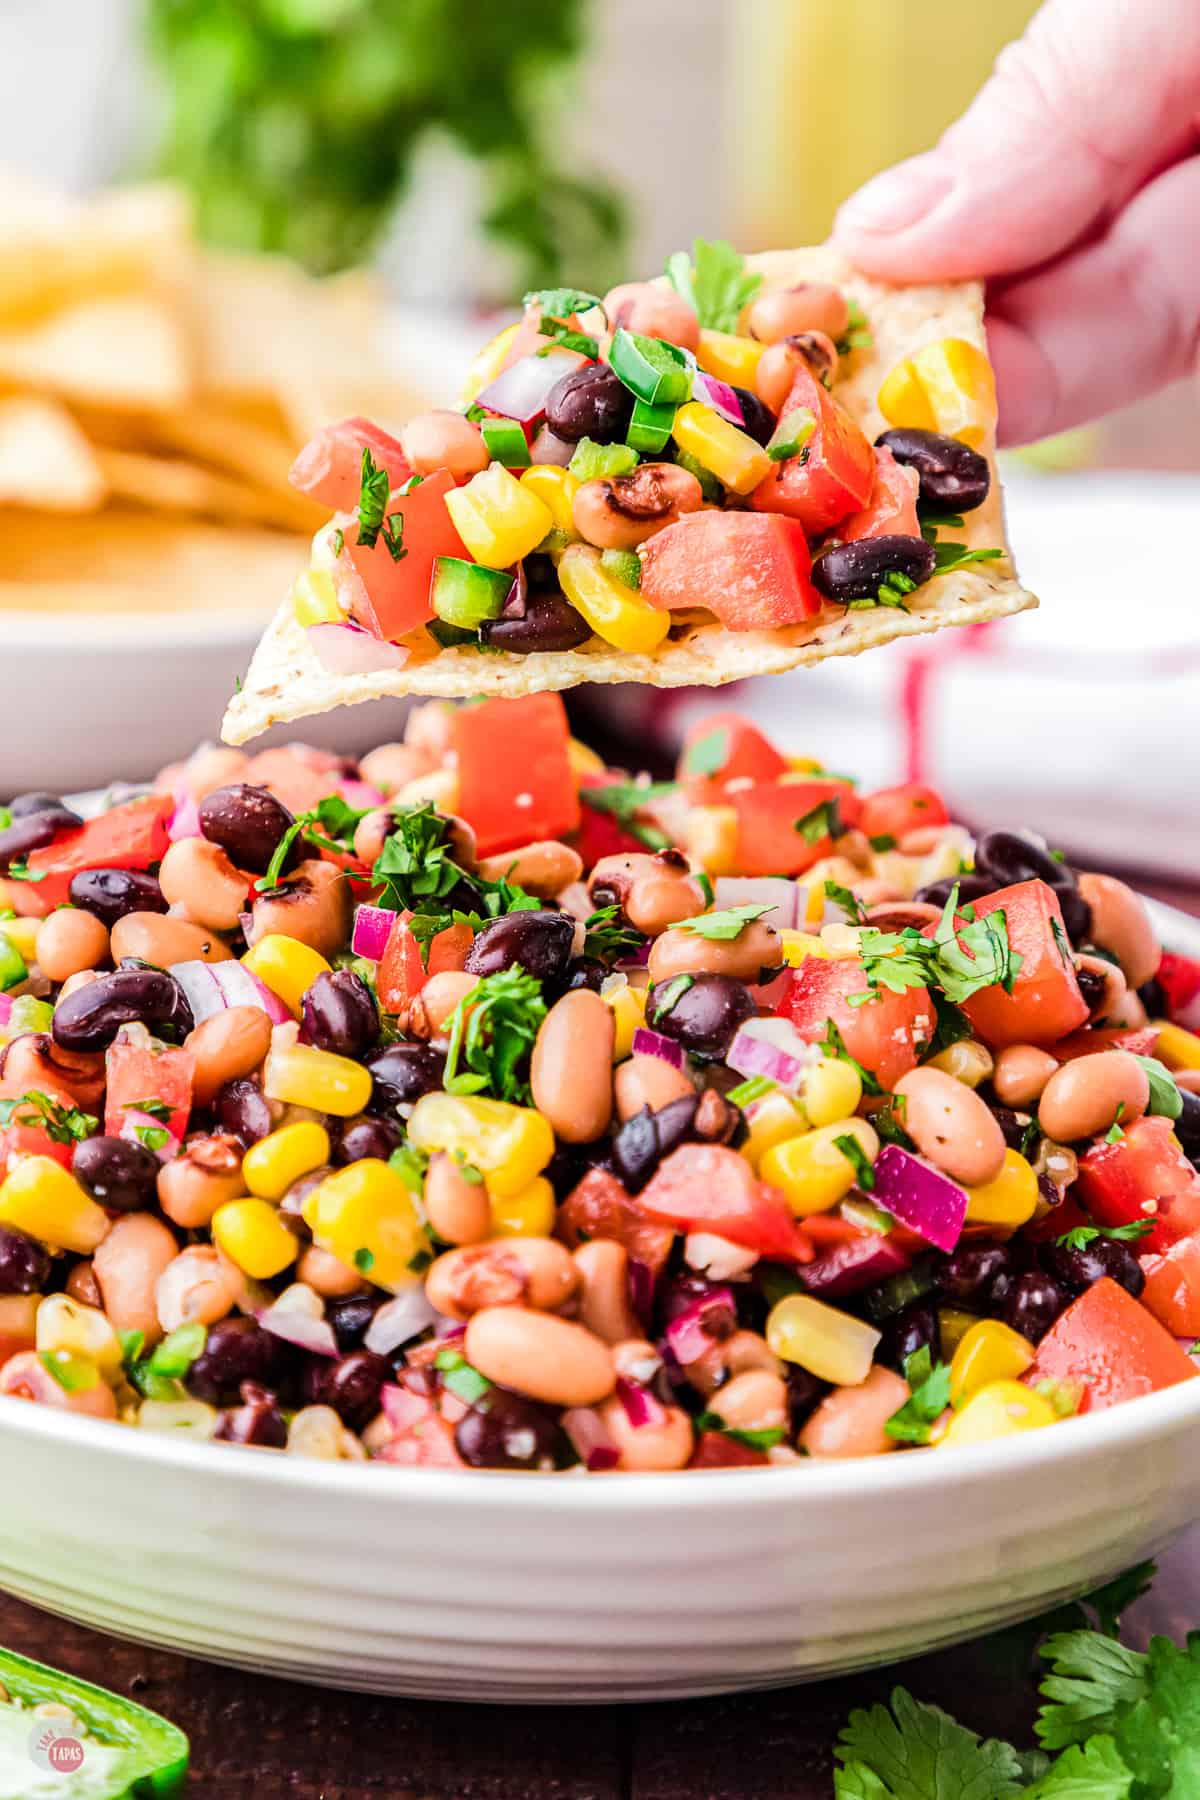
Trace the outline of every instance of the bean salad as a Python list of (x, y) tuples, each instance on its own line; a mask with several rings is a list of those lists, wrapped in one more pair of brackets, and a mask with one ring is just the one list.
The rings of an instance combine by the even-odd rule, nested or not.
[(671, 782), (612, 769), (572, 736), (558, 696), (414, 709), (403, 737), (353, 762), (297, 744), (255, 754), (209, 746), (86, 819), (56, 795), (24, 794), (0, 811), (0, 1399), (301, 1456), (423, 1466), (590, 1473), (779, 1465), (979, 1443), (1041, 1429), (1196, 1377), (1190, 1349), (1200, 1332), (1200, 965), (1162, 950), (1141, 898), (1117, 878), (1083, 870), (1021, 828), (969, 834), (921, 783), (863, 792), (849, 777), (780, 753), (747, 719), (719, 712), (691, 730)]

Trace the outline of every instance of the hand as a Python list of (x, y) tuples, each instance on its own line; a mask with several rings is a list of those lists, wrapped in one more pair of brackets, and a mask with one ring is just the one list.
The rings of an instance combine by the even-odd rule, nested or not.
[(882, 173), (844, 204), (835, 226), (835, 242), (865, 272), (901, 282), (988, 277), (988, 342), (998, 375), (1001, 441), (1021, 443), (1093, 418), (1197, 367), (1200, 336), (1200, 3), (1184, 0), (1047, 0), (1022, 39), (1003, 50), (990, 81), (935, 148)]

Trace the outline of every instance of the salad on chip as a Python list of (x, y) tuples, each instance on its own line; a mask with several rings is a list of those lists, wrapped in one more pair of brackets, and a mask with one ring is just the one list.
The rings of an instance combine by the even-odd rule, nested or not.
[(271, 725), (368, 698), (404, 694), (513, 696), (590, 682), (709, 686), (863, 650), (896, 637), (1007, 616), (1037, 603), (1014, 578), (994, 460), (995, 389), (985, 347), (980, 284), (896, 288), (868, 280), (827, 247), (742, 258), (727, 245), (701, 242), (669, 259), (665, 279), (621, 285), (603, 296), (564, 287), (528, 295), (524, 315), (478, 353), (459, 407), (413, 417), (395, 435), (358, 416), (322, 429), (300, 453), (292, 483), (331, 514), (229, 706), (225, 739), (241, 743)]

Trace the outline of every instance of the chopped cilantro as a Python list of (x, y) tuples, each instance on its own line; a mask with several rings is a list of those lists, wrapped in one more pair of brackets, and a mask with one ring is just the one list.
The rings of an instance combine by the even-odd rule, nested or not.
[(826, 1019), (826, 1036), (818, 1042), (818, 1046), (828, 1056), (845, 1062), (857, 1072), (862, 1083), (864, 1094), (879, 1095), (885, 1092), (875, 1076), (847, 1050), (839, 1029), (833, 1019)]
[(873, 852), (880, 853), (890, 851), (896, 848), (897, 840), (894, 836), (887, 834), (878, 834), (869, 838), (869, 845)]
[(1003, 558), (1007, 553), (1001, 548), (969, 549), (966, 545), (956, 542), (938, 542), (934, 545), (936, 561), (934, 575), (944, 574), (974, 563), (988, 562)]
[(638, 949), (645, 941), (643, 935), (620, 921), (620, 907), (614, 903), (600, 908), (591, 914), (585, 923), (584, 954), (607, 962), (614, 961)]
[(730, 733), (727, 727), (716, 727), (696, 739), (688, 747), (683, 758), (683, 772), (690, 776), (711, 776), (724, 767), (729, 757), (730, 745)]
[(809, 845), (820, 843), (825, 837), (835, 838), (842, 835), (843, 829), (838, 798), (834, 796), (820, 802), (807, 813), (794, 822), (794, 828)]
[(666, 274), (671, 286), (695, 309), (701, 328), (735, 334), (741, 313), (757, 294), (763, 283), (762, 274), (747, 272), (744, 257), (725, 241), (709, 242), (697, 237), (693, 244), (691, 257), (683, 250), (667, 258)]
[(429, 1155), (408, 1143), (404, 1143), (392, 1151), (388, 1159), (389, 1167), (397, 1174), (413, 1194), (419, 1198), (423, 1196), (425, 1177), (429, 1162)]
[(637, 818), (638, 812), (658, 799), (677, 790), (678, 784), (673, 782), (642, 783), (627, 782), (587, 787), (581, 790), (580, 798), (587, 806), (612, 816), (622, 828), (650, 849), (655, 851), (670, 848), (673, 840), (658, 827)]
[(1105, 1134), (1104, 1143), (1111, 1145), (1116, 1144), (1122, 1140), (1125, 1134), (1118, 1122), (1114, 1121), (1108, 1132)]
[(369, 809), (354, 809), (338, 794), (323, 797), (316, 808), (297, 815), (276, 846), (266, 872), (254, 883), (257, 891), (266, 892), (278, 884), (293, 844), (301, 837), (315, 847), (343, 854), (352, 850), (354, 830)]
[(355, 1268), (364, 1274), (369, 1274), (375, 1265), (375, 1255), (368, 1247), (359, 1247), (354, 1251), (353, 1262)]
[(1076, 1227), (1054, 1239), (1057, 1246), (1075, 1250), (1083, 1250), (1099, 1239), (1109, 1239), (1120, 1242), (1135, 1242), (1152, 1231), (1155, 1227), (1152, 1220), (1135, 1220), (1123, 1225), (1113, 1227), (1089, 1225)]
[(156, 1097), (122, 1103), (123, 1109), (143, 1113), (152, 1118), (168, 1124), (173, 1115), (173, 1109)]
[(5, 878), (33, 883), (40, 882), (46, 878), (46, 871), (36, 872), (31, 871), (26, 861), (19, 859), (10, 863), (5, 872)]
[(905, 1359), (905, 1377), (912, 1391), (908, 1400), (884, 1424), (885, 1433), (899, 1441), (927, 1445), (931, 1439), (931, 1428), (947, 1407), (950, 1397), (950, 1366), (945, 1363), (933, 1363), (929, 1346), (923, 1346)]
[(1157, 1058), (1139, 1054), (1134, 1058), (1146, 1072), (1149, 1085), (1148, 1113), (1175, 1120), (1181, 1115), (1183, 1107), (1182, 1095), (1173, 1076)]
[[(529, 1100), (528, 1080), (522, 1065), (526, 1063), (547, 1010), (540, 981), (516, 965), (482, 978), (475, 988), (460, 1000), (449, 1020), (449, 1044), (443, 1083), (446, 1093), (469, 1094), (486, 1090), (502, 1100), (523, 1104)], [(460, 1059), (467, 1067), (460, 1072)]]
[(774, 908), (769, 904), (747, 903), (727, 909), (710, 912), (678, 922), (676, 928), (684, 930), (711, 941), (732, 941), (740, 935), (747, 925), (755, 921)]
[(783, 1441), (786, 1435), (785, 1429), (781, 1426), (745, 1429), (728, 1426), (720, 1414), (705, 1410), (694, 1418), (694, 1426), (698, 1432), (717, 1432), (752, 1449), (766, 1450)]
[(851, 923), (861, 925), (866, 921), (866, 911), (858, 897), (851, 890), (827, 878), (823, 884), (825, 897), (841, 908)]
[(18, 1098), (0, 1100), (0, 1128), (15, 1122), (39, 1126), (53, 1142), (69, 1145), (87, 1138), (96, 1132), (99, 1122), (97, 1117), (86, 1113), (74, 1106), (68, 1107), (39, 1090), (29, 1090)]
[(874, 339), (869, 327), (866, 315), (860, 305), (855, 299), (847, 297), (848, 320), (846, 328), (836, 345), (839, 356), (847, 356), (855, 350), (873, 348)]
[(133, 1137), (148, 1150), (155, 1153), (168, 1147), (171, 1141), (171, 1135), (164, 1127), (157, 1125), (136, 1125), (131, 1128)]
[(537, 305), (546, 319), (565, 324), (572, 315), (586, 313), (595, 307), (602, 306), (602, 298), (587, 291), (569, 287), (558, 287), (529, 292), (524, 297), (523, 305), (527, 308)]
[(846, 1133), (833, 1140), (835, 1146), (853, 1167), (855, 1172), (855, 1185), (866, 1193), (874, 1190), (875, 1182), (872, 1164), (857, 1136), (851, 1133)]
[(403, 545), (404, 518), (402, 514), (385, 515), (390, 493), (390, 481), (387, 470), (376, 465), (368, 446), (364, 445), (362, 453), (360, 493), (357, 511), (359, 526), (359, 544), (366, 548), (373, 548), (381, 534), (393, 561), (401, 560), (408, 554)]

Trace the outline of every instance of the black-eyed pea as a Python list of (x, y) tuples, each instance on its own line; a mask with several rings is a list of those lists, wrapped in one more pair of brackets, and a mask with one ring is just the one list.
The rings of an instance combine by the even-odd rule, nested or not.
[(582, 987), (565, 993), (549, 1010), (538, 1031), (531, 1062), (530, 1082), (535, 1107), (550, 1121), (559, 1140), (572, 1144), (595, 1142), (605, 1131), (611, 1120), (613, 1105), (613, 1052), (616, 1026), (613, 1011), (597, 993)]
[(750, 336), (768, 344), (774, 344), (787, 337), (810, 331), (822, 331), (835, 341), (846, 332), (849, 320), (848, 302), (841, 289), (829, 283), (803, 282), (790, 287), (770, 289), (753, 300), (743, 314), (741, 324)]
[(476, 1312), (468, 1321), (463, 1348), (468, 1362), (488, 1379), (532, 1399), (561, 1407), (595, 1406), (612, 1394), (616, 1378), (612, 1353), (609, 1346), (579, 1324), (523, 1306), (501, 1304)]
[(886, 1421), (911, 1397), (908, 1383), (892, 1371), (876, 1364), (861, 1385), (837, 1387), (818, 1404), (799, 1434), (799, 1446), (813, 1457), (846, 1458), (876, 1455), (896, 1450), (898, 1442), (885, 1431)]
[(184, 1041), (194, 1058), (193, 1099), (198, 1108), (208, 1106), (227, 1082), (251, 1074), (264, 1060), (271, 1046), (271, 1023), (268, 1014), (258, 1006), (235, 1006), (212, 1015), (193, 1030)]
[(1116, 1123), (1126, 1124), (1144, 1115), (1149, 1101), (1149, 1077), (1133, 1055), (1123, 1050), (1110, 1050), (1079, 1057), (1063, 1064), (1051, 1077), (1044, 1088), (1038, 1106), (1038, 1122), (1045, 1135), (1061, 1144), (1070, 1144), (1105, 1133)]
[(577, 1292), (580, 1272), (567, 1248), (551, 1238), (513, 1236), (453, 1249), (438, 1257), (426, 1273), (425, 1292), (434, 1309), (463, 1322), (484, 1308), (516, 1307), (548, 1311), (559, 1308)]
[(702, 1232), (690, 1232), (685, 1238), (683, 1250), (684, 1262), (691, 1268), (718, 1282), (737, 1279), (747, 1274), (759, 1261), (759, 1254), (714, 1233)]
[[(381, 745), (362, 758), (359, 767), (362, 779), (388, 796), (393, 795), (410, 782), (432, 771), (437, 765), (440, 758), (421, 745), (406, 742)], [(426, 709), (418, 707), (411, 716), (415, 721)]]
[(325, 1299), (342, 1298), (361, 1292), (366, 1285), (360, 1272), (320, 1246), (309, 1244), (302, 1253), (296, 1267), (297, 1280), (308, 1286), (318, 1295)]
[(713, 973), (751, 984), (758, 982), (783, 965), (780, 933), (763, 919), (745, 923), (736, 937), (729, 939), (709, 939), (682, 926), (671, 928), (656, 939), (650, 951), (648, 966), (651, 982), (657, 985), (683, 973)]
[(245, 780), (249, 760), (245, 753), (229, 746), (208, 744), (194, 752), (182, 769), (183, 783), (197, 804), (218, 789), (241, 783)]
[(382, 852), (384, 843), (396, 825), (395, 814), (388, 808), (380, 807), (367, 812), (356, 826), (353, 841), (354, 855), (360, 861), (370, 868)]
[(162, 969), (168, 969), (180, 962), (201, 960), (211, 962), (231, 960), (232, 952), (214, 930), (181, 918), (150, 912), (134, 912), (122, 916), (112, 927), (110, 943), (112, 959), (116, 962), (131, 957)]
[(131, 1213), (118, 1218), (93, 1255), (93, 1268), (105, 1312), (115, 1331), (141, 1331), (148, 1347), (157, 1342), (161, 1334), (156, 1298), (157, 1283), (180, 1252), (178, 1242), (165, 1225), (149, 1213)]
[(688, 1381), (707, 1397), (715, 1392), (733, 1376), (752, 1370), (760, 1370), (779, 1375), (783, 1373), (784, 1366), (761, 1335), (746, 1329), (739, 1329), (728, 1338), (715, 1343), (702, 1357), (685, 1365)]
[(681, 922), (698, 916), (705, 911), (708, 903), (699, 883), (690, 873), (671, 867), (661, 867), (636, 877), (631, 884), (623, 910), (631, 925), (649, 936), (655, 937)]
[(1091, 925), (1088, 941), (1116, 956), (1129, 987), (1137, 990), (1154, 976), (1161, 960), (1161, 947), (1144, 903), (1138, 895), (1123, 882), (1111, 876), (1086, 872), (1079, 876), (1079, 890), (1091, 909)]
[(704, 499), (698, 478), (674, 463), (646, 462), (627, 475), (584, 481), (576, 492), (571, 505), (574, 528), (585, 541), (599, 548), (632, 550), (662, 528), (688, 513), (698, 512)]
[(709, 1408), (721, 1417), (727, 1428), (745, 1431), (769, 1430), (787, 1426), (789, 1417), (788, 1388), (782, 1376), (766, 1370), (751, 1370), (735, 1375), (713, 1395)]
[(894, 1092), (903, 1097), (902, 1123), (921, 1153), (952, 1179), (973, 1188), (994, 1180), (1003, 1166), (1006, 1146), (999, 1124), (987, 1106), (972, 1089), (940, 1070), (926, 1067), (910, 1070), (896, 1082)]
[(352, 902), (351, 889), (342, 871), (333, 864), (314, 859), (303, 861), (281, 884), (259, 895), (253, 903), (251, 924), (246, 935), (252, 943), (275, 933), (298, 940), (328, 957), (341, 951), (349, 931)]
[(699, 324), (695, 309), (681, 296), (669, 287), (647, 282), (633, 282), (617, 285), (606, 294), (603, 304), (609, 327), (614, 331), (619, 326), (639, 335), (664, 339), (685, 349), (696, 350), (699, 344)]
[(1089, 1005), (1089, 1018), (1091, 1022), (1107, 1021), (1117, 1015), (1121, 1008), (1128, 990), (1123, 970), (1106, 957), (1085, 952), (1077, 952), (1073, 958), (1074, 966)]
[(613, 1346), (638, 1340), (640, 1325), (630, 1303), (628, 1251), (616, 1240), (596, 1238), (578, 1247), (573, 1254), (580, 1276), (579, 1321), (597, 1337)]
[(442, 970), (430, 977), (410, 1005), (406, 1025), (409, 1034), (426, 1041), (444, 1032), (459, 1003), (469, 995), (479, 983), (480, 977), (464, 971)]
[(227, 1134), (200, 1134), (189, 1139), (180, 1154), (162, 1165), (157, 1176), (158, 1203), (167, 1218), (184, 1230), (206, 1229), (219, 1206), (245, 1194), (247, 1190), (241, 1172), (243, 1150), (239, 1139)]
[(430, 1228), (441, 1241), (458, 1247), (480, 1243), (488, 1238), (492, 1224), (490, 1202), (485, 1185), (476, 1171), (471, 1178), (449, 1152), (441, 1151), (432, 1156), (425, 1179), (424, 1204)]
[(446, 409), (436, 409), (412, 417), (401, 431), (401, 446), (414, 473), (424, 476), (445, 468), (460, 482), (487, 468), (490, 457), (478, 425), (460, 413)]
[(554, 898), (581, 877), (583, 866), (581, 857), (573, 848), (556, 840), (540, 840), (509, 853), (481, 858), (477, 872), (486, 881), (498, 881), (504, 879), (541, 898)]
[(695, 1092), (694, 1082), (686, 1073), (659, 1057), (638, 1053), (618, 1065), (613, 1076), (617, 1115), (624, 1122), (647, 1107), (656, 1112), (676, 1100), (689, 1097)]
[(215, 1323), (230, 1313), (244, 1292), (246, 1277), (213, 1245), (197, 1244), (184, 1249), (167, 1267), (156, 1283), (155, 1298), (158, 1320), (163, 1332), (169, 1333), (185, 1322)]
[(80, 972), (94, 970), (105, 964), (109, 957), (109, 930), (99, 918), (79, 908), (68, 906), (58, 908), (43, 919), (37, 931), (35, 954), (37, 965), (50, 981), (61, 983)]
[(620, 1399), (613, 1399), (600, 1406), (599, 1414), (609, 1442), (618, 1454), (617, 1468), (626, 1472), (662, 1472), (684, 1468), (690, 1460), (695, 1445), (694, 1430), (689, 1414), (674, 1406), (656, 1406), (653, 1418), (635, 1427)]
[(1023, 1108), (1035, 1105), (1050, 1079), (1060, 1067), (1057, 1060), (1042, 1048), (1028, 1044), (1011, 1044), (1001, 1049), (997, 1054), (993, 1076), (993, 1087), (998, 1100), (1009, 1108)]
[(835, 343), (827, 333), (814, 330), (792, 334), (768, 346), (756, 365), (754, 377), (755, 393), (772, 411), (782, 414), (799, 369), (805, 366), (824, 386), (832, 386), (839, 365), (839, 354)]
[(187, 918), (209, 931), (234, 931), (247, 908), (254, 875), (236, 868), (226, 851), (203, 836), (177, 840), (169, 846), (160, 865), (158, 879), (164, 896), (173, 908), (180, 908)]

